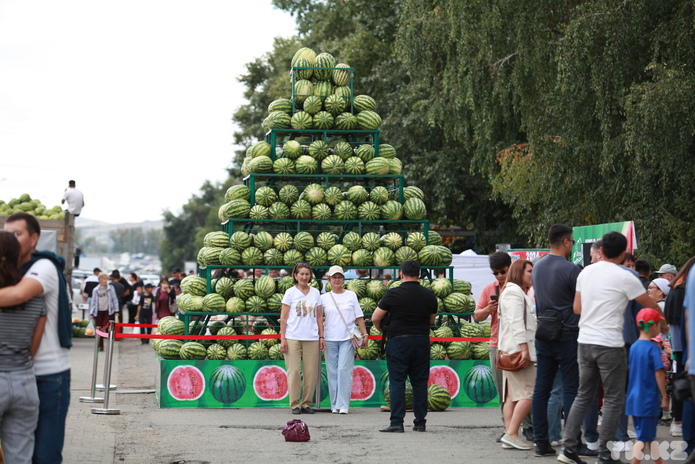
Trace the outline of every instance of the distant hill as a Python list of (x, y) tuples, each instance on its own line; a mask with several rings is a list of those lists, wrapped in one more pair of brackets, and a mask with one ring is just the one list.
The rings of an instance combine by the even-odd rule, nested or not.
[(154, 230), (161, 230), (163, 227), (163, 221), (147, 221), (136, 223), (125, 223), (113, 224), (81, 217), (76, 217), (75, 226), (83, 240), (91, 238), (100, 243), (107, 244), (110, 242), (109, 235), (111, 232), (120, 229), (142, 229), (143, 231)]

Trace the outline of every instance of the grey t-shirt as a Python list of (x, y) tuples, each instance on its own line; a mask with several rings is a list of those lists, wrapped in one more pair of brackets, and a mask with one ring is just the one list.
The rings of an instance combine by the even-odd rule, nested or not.
[(0, 372), (7, 372), (24, 370), (33, 367), (33, 362), (30, 352), (32, 338), (39, 318), (46, 315), (46, 311), (43, 297), (34, 297), (22, 306), (9, 308), (0, 308)]

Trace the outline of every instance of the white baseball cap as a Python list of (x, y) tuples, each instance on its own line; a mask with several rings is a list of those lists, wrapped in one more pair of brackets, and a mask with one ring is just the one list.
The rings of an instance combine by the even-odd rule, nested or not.
[(328, 271), (326, 272), (326, 276), (330, 277), (336, 274), (340, 274), (344, 276), (344, 271), (342, 267), (335, 265), (330, 267)]

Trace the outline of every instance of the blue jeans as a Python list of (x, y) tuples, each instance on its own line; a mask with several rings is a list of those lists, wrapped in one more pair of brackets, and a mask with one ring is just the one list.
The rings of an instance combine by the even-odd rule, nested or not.
[(561, 418), (562, 414), (563, 390), (562, 381), (560, 373), (559, 371), (555, 377), (547, 409), (549, 442), (560, 441), (562, 438), (562, 429)]
[(548, 404), (557, 373), (561, 375), (562, 391), (562, 407), (567, 415), (570, 410), (577, 392), (579, 381), (579, 372), (577, 360), (577, 340), (574, 338), (569, 340), (563, 340), (552, 342), (535, 341), (537, 360), (536, 381), (534, 390), (532, 412), (534, 436), (534, 442), (538, 444), (542, 443), (549, 444)]
[(352, 376), (354, 365), (354, 350), (350, 340), (343, 341), (326, 341), (325, 357), (329, 389), (330, 402), (332, 410), (348, 410), (352, 388)]
[(615, 348), (588, 344), (579, 344), (578, 357), (580, 376), (580, 386), (566, 422), (564, 432), (564, 447), (576, 452), (581, 424), (595, 398), (600, 383), (603, 382), (604, 392), (604, 397), (602, 423), (599, 432), (599, 458), (610, 458), (611, 452), (607, 447), (608, 441), (614, 440), (625, 399), (625, 391), (627, 364), (627, 355), (624, 347)]
[(40, 404), (39, 409), (39, 420), (35, 435), (35, 444), (33, 460), (33, 464), (54, 464), (62, 462), (62, 452), (65, 434), (65, 425), (70, 399), (70, 381), (71, 373), (69, 369), (57, 374), (36, 376)]
[(0, 436), (5, 462), (10, 463), (29, 464), (34, 450), (34, 435), (37, 425), (39, 400), (33, 367), (17, 371), (0, 371)]
[(387, 365), (389, 376), (390, 400), (391, 405), (390, 426), (403, 426), (406, 409), (405, 398), (405, 382), (408, 377), (413, 388), (413, 399), (414, 425), (421, 426), (426, 425), (427, 405), (427, 382), (429, 378), (430, 354), (430, 344), (428, 336), (400, 336), (388, 340), (386, 347)]

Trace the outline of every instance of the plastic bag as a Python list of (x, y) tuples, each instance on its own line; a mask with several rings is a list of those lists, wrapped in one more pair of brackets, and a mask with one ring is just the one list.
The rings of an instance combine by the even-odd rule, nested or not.
[(134, 327), (132, 333), (135, 334), (141, 334), (141, 329), (138, 325), (138, 327)]

